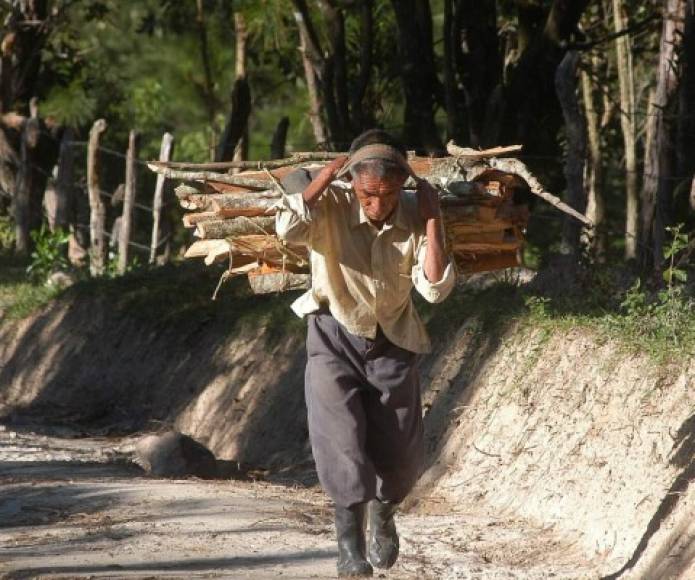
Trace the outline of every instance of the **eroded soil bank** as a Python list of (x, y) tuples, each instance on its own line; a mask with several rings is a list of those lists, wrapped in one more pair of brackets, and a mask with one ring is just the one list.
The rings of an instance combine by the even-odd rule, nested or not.
[[(645, 356), (628, 352), (581, 329), (551, 332), (530, 326), (512, 308), (504, 324), (488, 324), (490, 304), (478, 307), (475, 296), (463, 295), (426, 313), (436, 350), (422, 361), (429, 466), (407, 508), (415, 531), (429, 530), (461, 555), (476, 538), (465, 534), (494, 522), (521, 522), (518, 527), (502, 525), (498, 548), (485, 557), (494, 561), (496, 552), (520, 556), (504, 570), (522, 576), (673, 578), (695, 578), (695, 491), (690, 484), (695, 475), (695, 361), (686, 359), (671, 367), (658, 367)], [(287, 308), (293, 296), (255, 298), (233, 287), (219, 304), (207, 299), (215, 281), (195, 270), (182, 270), (73, 291), (25, 321), (0, 325), (0, 413), (9, 424), (30, 420), (67, 424), (91, 434), (122, 436), (172, 425), (209, 446), (219, 459), (234, 459), (265, 470), (274, 484), (312, 494), (314, 480), (303, 407), (303, 328)], [(477, 577), (464, 561), (454, 577)], [(547, 540), (528, 548), (526, 534)], [(551, 566), (548, 553), (561, 567)]]

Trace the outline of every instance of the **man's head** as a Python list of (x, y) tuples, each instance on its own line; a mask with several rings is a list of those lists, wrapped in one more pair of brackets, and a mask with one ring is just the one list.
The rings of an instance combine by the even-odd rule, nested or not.
[[(397, 206), (402, 188), (409, 175), (406, 159), (407, 153), (401, 144), (384, 130), (374, 129), (361, 134), (353, 142), (349, 151), (350, 157), (358, 160), (348, 166), (356, 196), (365, 214), (372, 222), (382, 223), (387, 219)], [(365, 159), (359, 159), (361, 150), (366, 153)]]

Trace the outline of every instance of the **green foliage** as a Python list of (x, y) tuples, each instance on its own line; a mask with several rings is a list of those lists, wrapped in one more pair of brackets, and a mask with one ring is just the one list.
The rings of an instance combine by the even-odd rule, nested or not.
[(25, 266), (7, 256), (0, 256), (0, 323), (7, 320), (14, 320), (24, 318), (60, 294), (61, 289), (41, 283), (37, 284), (32, 282), (27, 276)]
[(685, 283), (687, 280), (687, 273), (683, 268), (679, 267), (675, 260), (678, 255), (688, 247), (689, 239), (688, 235), (682, 232), (683, 224), (679, 224), (674, 227), (667, 227), (666, 230), (673, 235), (671, 243), (666, 249), (664, 256), (669, 262), (669, 266), (664, 270), (663, 277), (667, 284), (670, 292), (676, 282)]
[(15, 241), (15, 229), (13, 221), (11, 220), (9, 216), (0, 216), (0, 253), (6, 253), (13, 249)]
[(67, 259), (67, 246), (69, 238), (69, 232), (59, 229), (52, 233), (44, 223), (39, 230), (32, 231), (30, 235), (35, 244), (35, 248), (31, 255), (31, 262), (26, 271), (32, 280), (39, 282), (45, 281), (52, 272), (59, 270), (65, 270), (69, 268), (69, 263)]
[(84, 83), (84, 79), (80, 77), (74, 80), (68, 86), (54, 86), (50, 91), (42, 107), (46, 115), (54, 117), (60, 123), (72, 127), (78, 127), (94, 121), (97, 108), (97, 99), (91, 95)]

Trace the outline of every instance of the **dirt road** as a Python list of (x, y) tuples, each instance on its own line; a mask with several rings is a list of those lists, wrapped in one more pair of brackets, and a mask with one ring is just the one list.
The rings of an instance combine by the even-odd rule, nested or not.
[[(68, 431), (45, 430), (0, 426), (0, 575), (4, 578), (334, 578), (335, 549), (330, 505), (319, 489), (257, 482), (149, 479), (119, 451), (130, 442), (126, 439), (79, 437)], [(445, 504), (435, 498), (420, 502), (415, 512), (401, 515), (398, 521), (402, 539), (402, 556), (394, 570), (376, 575), (382, 578), (591, 578), (593, 568), (569, 543), (555, 536), (552, 530), (538, 528), (519, 520)]]

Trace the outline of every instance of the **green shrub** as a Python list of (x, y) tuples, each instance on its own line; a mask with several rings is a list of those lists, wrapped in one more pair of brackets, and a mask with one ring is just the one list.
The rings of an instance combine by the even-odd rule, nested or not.
[(69, 264), (67, 257), (67, 246), (69, 238), (68, 232), (59, 229), (52, 233), (44, 223), (39, 230), (35, 230), (30, 233), (31, 237), (35, 244), (35, 248), (31, 255), (31, 261), (26, 271), (32, 280), (36, 282), (44, 282), (52, 272), (59, 270), (68, 270)]

